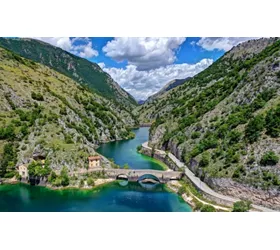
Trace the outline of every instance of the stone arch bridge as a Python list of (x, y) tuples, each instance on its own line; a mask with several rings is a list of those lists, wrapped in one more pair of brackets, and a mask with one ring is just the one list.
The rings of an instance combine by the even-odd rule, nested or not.
[(87, 170), (76, 172), (71, 173), (74, 174), (82, 174), (96, 172), (103, 172), (106, 176), (110, 178), (121, 179), (126, 179), (129, 181), (144, 181), (150, 179), (151, 181), (151, 179), (158, 182), (165, 183), (172, 180), (178, 180), (182, 178), (184, 173), (183, 172), (173, 171), (151, 170), (153, 169), (112, 169), (100, 168), (96, 168), (94, 169)]

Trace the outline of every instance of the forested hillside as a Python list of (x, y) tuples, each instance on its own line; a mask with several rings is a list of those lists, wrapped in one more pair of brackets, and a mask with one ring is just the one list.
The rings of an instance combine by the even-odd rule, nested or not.
[(96, 146), (102, 142), (130, 138), (134, 135), (130, 131), (131, 127), (137, 126), (137, 120), (123, 106), (94, 93), (87, 87), (76, 82), (72, 79), (49, 68), (33, 61), (23, 58), (8, 50), (0, 48), (0, 172), (0, 176), (11, 176), (17, 163), (23, 163), (37, 153), (45, 155), (51, 167), (61, 169), (64, 165), (72, 169), (86, 166), (88, 155), (94, 154)]
[[(145, 107), (145, 119), (155, 120), (150, 130), (150, 144), (159, 148), (170, 151), (187, 164), (195, 174), (217, 190), (247, 199), (250, 195), (247, 191), (250, 187), (259, 190), (270, 190), (266, 201), (272, 203), (279, 197), (280, 181), (279, 159), (280, 153), (280, 40), (276, 38), (264, 39), (265, 38), (240, 44), (227, 53), (208, 68), (182, 85), (171, 90)], [(256, 191), (254, 195), (261, 197), (264, 193), (258, 194)], [(254, 197), (257, 203), (258, 198)]]
[(0, 46), (10, 50), (19, 55), (26, 58), (45, 65), (71, 78), (77, 82), (87, 87), (91, 90), (110, 100), (122, 105), (126, 108), (132, 108), (137, 104), (134, 98), (124, 90), (106, 73), (96, 64), (67, 52), (59, 48), (38, 40), (26, 38), (0, 38)]

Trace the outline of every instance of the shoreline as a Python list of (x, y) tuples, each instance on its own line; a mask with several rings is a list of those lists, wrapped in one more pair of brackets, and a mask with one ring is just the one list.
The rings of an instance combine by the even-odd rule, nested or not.
[(90, 190), (100, 186), (108, 184), (117, 180), (110, 178), (106, 178), (108, 179), (97, 179), (94, 183), (96, 184), (93, 186), (89, 186), (79, 187), (79, 185), (70, 185), (63, 187), (64, 186), (55, 187), (47, 184), (46, 186), (42, 186), (55, 191), (56, 190), (65, 190), (69, 189), (86, 190)]
[(172, 169), (170, 169), (168, 165), (161, 161), (157, 159), (143, 153), (139, 151), (136, 152), (141, 155), (150, 159), (161, 166), (162, 166), (162, 169), (159, 170), (168, 171), (172, 171)]
[(171, 181), (166, 184), (167, 188), (171, 190), (171, 192), (175, 193), (184, 200), (184, 202), (188, 204), (192, 209), (192, 212), (197, 212), (193, 209), (195, 209), (195, 203), (193, 201), (192, 197), (189, 196), (185, 193), (181, 195), (178, 194), (179, 187), (182, 185), (179, 186), (178, 184), (180, 183), (177, 181)]
[(42, 187), (47, 188), (51, 190), (64, 190), (69, 189), (86, 190), (90, 190), (96, 188), (94, 187), (99, 187), (113, 182), (117, 180), (110, 178), (101, 179), (100, 177), (100, 179), (96, 179), (95, 184), (94, 186), (89, 186), (79, 187), (79, 185), (74, 185), (62, 186), (56, 187), (49, 184), (43, 185), (30, 185), (30, 183), (24, 182), (22, 182), (18, 180), (14, 180), (8, 179), (10, 180), (4, 180), (2, 183), (2, 185), (9, 185), (22, 184), (37, 187)]

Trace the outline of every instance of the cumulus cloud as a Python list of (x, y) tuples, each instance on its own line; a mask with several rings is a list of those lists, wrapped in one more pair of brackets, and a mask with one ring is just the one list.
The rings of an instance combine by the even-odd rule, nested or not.
[(193, 76), (200, 72), (206, 68), (213, 63), (213, 59), (202, 59), (201, 61), (195, 64), (189, 64), (185, 63), (181, 64), (174, 64), (145, 71), (141, 70), (142, 71), (138, 70), (137, 66), (133, 65), (128, 65), (125, 69), (119, 68), (106, 68), (105, 63), (99, 63), (99, 66), (113, 78), (123, 88), (131, 94), (138, 100), (144, 100), (153, 94), (157, 92), (168, 82), (175, 79), (182, 79)]
[(243, 42), (254, 39), (257, 39), (257, 37), (248, 37), (250, 38), (242, 37), (215, 37), (217, 38), (211, 37), (203, 37), (196, 43), (199, 47), (200, 46), (206, 50), (211, 51), (212, 51), (215, 49), (226, 51), (228, 51), (233, 47)]
[[(46, 42), (69, 52), (78, 56), (85, 58), (91, 58), (97, 56), (98, 56), (98, 51), (93, 49), (93, 46), (91, 40), (87, 38), (74, 38), (72, 39), (68, 37), (34, 37), (32, 38), (37, 39)], [(79, 42), (78, 44), (76, 43)]]
[(185, 40), (185, 38), (179, 38), (181, 37), (173, 38), (155, 38), (157, 37), (148, 38), (140, 37), (142, 38), (124, 37), (122, 38), (115, 38), (107, 43), (102, 49), (106, 56), (110, 57), (118, 62), (127, 61), (129, 65), (136, 66), (137, 70), (149, 70), (154, 69), (174, 63), (176, 59), (176, 52), (180, 46)]

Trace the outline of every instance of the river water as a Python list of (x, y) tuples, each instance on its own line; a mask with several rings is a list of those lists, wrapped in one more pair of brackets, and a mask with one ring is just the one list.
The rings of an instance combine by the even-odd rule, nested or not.
[[(138, 183), (133, 183), (122, 181), (117, 181), (112, 183), (103, 185), (90, 190), (67, 189), (63, 190), (51, 190), (45, 187), (31, 186), (23, 184), (7, 185), (0, 185), (0, 211), (33, 211), (37, 212), (44, 211), (52, 211), (56, 212), (63, 211), (74, 211), (127, 212), (187, 212), (191, 211), (190, 206), (184, 202), (182, 198), (167, 189), (165, 185), (159, 184), (152, 186), (152, 184), (146, 184), (142, 186)], [(141, 128), (134, 131), (136, 135), (135, 139), (104, 144), (98, 149), (98, 152), (109, 158), (113, 158), (116, 163), (122, 166), (126, 163), (132, 168), (139, 169), (162, 169), (163, 165), (157, 161), (149, 157), (144, 156), (136, 152), (136, 147), (142, 143), (148, 140), (148, 128)]]

